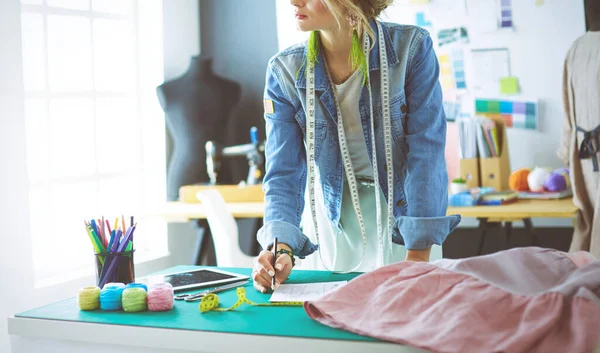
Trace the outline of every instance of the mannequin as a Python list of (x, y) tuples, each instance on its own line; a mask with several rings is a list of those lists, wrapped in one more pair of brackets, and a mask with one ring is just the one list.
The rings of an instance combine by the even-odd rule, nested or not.
[[(157, 87), (158, 100), (166, 114), (167, 127), (173, 139), (174, 148), (170, 160), (167, 173), (167, 197), (170, 202), (178, 199), (180, 186), (208, 182), (209, 180), (206, 169), (206, 158), (205, 145), (208, 140), (214, 140), (226, 146), (227, 125), (234, 107), (238, 104), (241, 98), (241, 88), (239, 84), (216, 75), (212, 69), (212, 59), (204, 56), (195, 56), (191, 58), (188, 70), (181, 76)], [(223, 170), (224, 178), (220, 178), (219, 183), (232, 183), (224, 179), (230, 174)]]

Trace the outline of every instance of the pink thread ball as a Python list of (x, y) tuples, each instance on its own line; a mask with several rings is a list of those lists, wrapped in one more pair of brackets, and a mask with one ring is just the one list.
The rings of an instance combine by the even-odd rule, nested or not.
[(153, 285), (149, 288), (147, 300), (148, 308), (151, 311), (168, 311), (172, 309), (174, 305), (174, 291), (172, 285), (169, 283), (161, 283)]

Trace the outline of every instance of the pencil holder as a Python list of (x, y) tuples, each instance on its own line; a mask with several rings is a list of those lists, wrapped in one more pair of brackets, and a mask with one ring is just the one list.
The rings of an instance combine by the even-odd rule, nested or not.
[(118, 282), (126, 284), (135, 282), (134, 255), (135, 248), (129, 251), (106, 253), (95, 253), (96, 275), (96, 282), (98, 286), (102, 288), (103, 285), (110, 282)]

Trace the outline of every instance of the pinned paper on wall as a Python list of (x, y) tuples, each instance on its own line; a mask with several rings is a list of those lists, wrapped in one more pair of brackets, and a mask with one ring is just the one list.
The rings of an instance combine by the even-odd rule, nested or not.
[(469, 43), (468, 30), (464, 27), (458, 27), (456, 28), (443, 29), (438, 32), (438, 43), (440, 47), (453, 43), (460, 43), (465, 44)]
[(432, 27), (432, 25), (431, 21), (427, 20), (424, 12), (417, 12), (416, 15), (416, 25), (420, 27)]
[(519, 92), (519, 85), (518, 78), (514, 76), (510, 76), (508, 77), (502, 77), (500, 80), (500, 87), (501, 94), (510, 95), (518, 94)]
[(455, 83), (452, 65), (450, 55), (445, 53), (438, 56), (438, 60), (440, 68), (440, 81), (443, 91), (451, 90), (455, 90)]
[(498, 84), (501, 78), (511, 76), (509, 50), (506, 48), (501, 48), (497, 49), (483, 49), (471, 50), (472, 74), (471, 87), (476, 91), (484, 91), (495, 95), (498, 91)]
[(453, 50), (452, 55), (453, 66), (456, 88), (459, 90), (463, 90), (467, 88), (466, 81), (465, 71), (464, 56), (463, 49), (457, 49), (459, 48)]
[(541, 6), (544, 5), (545, 1), (544, 3), (544, 0), (536, 0), (535, 3), (537, 6)]
[(500, 28), (513, 28), (512, 7), (511, 0), (501, 0), (501, 11)]

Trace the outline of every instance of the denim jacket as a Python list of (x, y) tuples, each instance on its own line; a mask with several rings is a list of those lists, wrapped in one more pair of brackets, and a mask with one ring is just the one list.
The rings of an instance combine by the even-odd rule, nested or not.
[[(442, 94), (439, 82), (439, 67), (428, 32), (419, 27), (382, 23), (388, 56), (394, 180), (394, 213), (393, 242), (405, 245), (408, 250), (419, 250), (428, 248), (435, 244), (441, 245), (462, 219), (458, 215), (446, 216), (448, 195), (448, 178), (445, 159), (446, 121), (442, 105)], [(264, 224), (257, 236), (262, 248), (269, 248), (276, 236), (279, 242), (288, 244), (296, 255), (303, 258), (318, 249), (299, 228), (304, 207), (307, 178), (305, 139), (306, 120), (305, 115), (306, 86), (305, 61), (307, 51), (306, 42), (289, 48), (275, 55), (269, 62), (266, 75), (265, 100), (266, 144), (265, 148), (266, 168), (263, 184), (265, 195), (265, 209)], [(323, 193), (328, 217), (334, 227), (341, 230), (340, 221), (341, 198), (345, 175), (338, 141), (336, 108), (323, 63), (322, 49), (315, 70), (316, 107), (315, 150), (316, 170), (319, 174)], [(373, 98), (380, 186), (386, 198), (388, 194), (382, 125), (382, 111), (380, 96), (379, 44), (377, 39), (369, 55), (369, 69)], [(363, 87), (358, 105), (367, 149), (372, 164), (372, 148), (369, 111), (369, 96), (367, 87)], [(377, 24), (372, 20), (371, 27), (378, 39)]]

